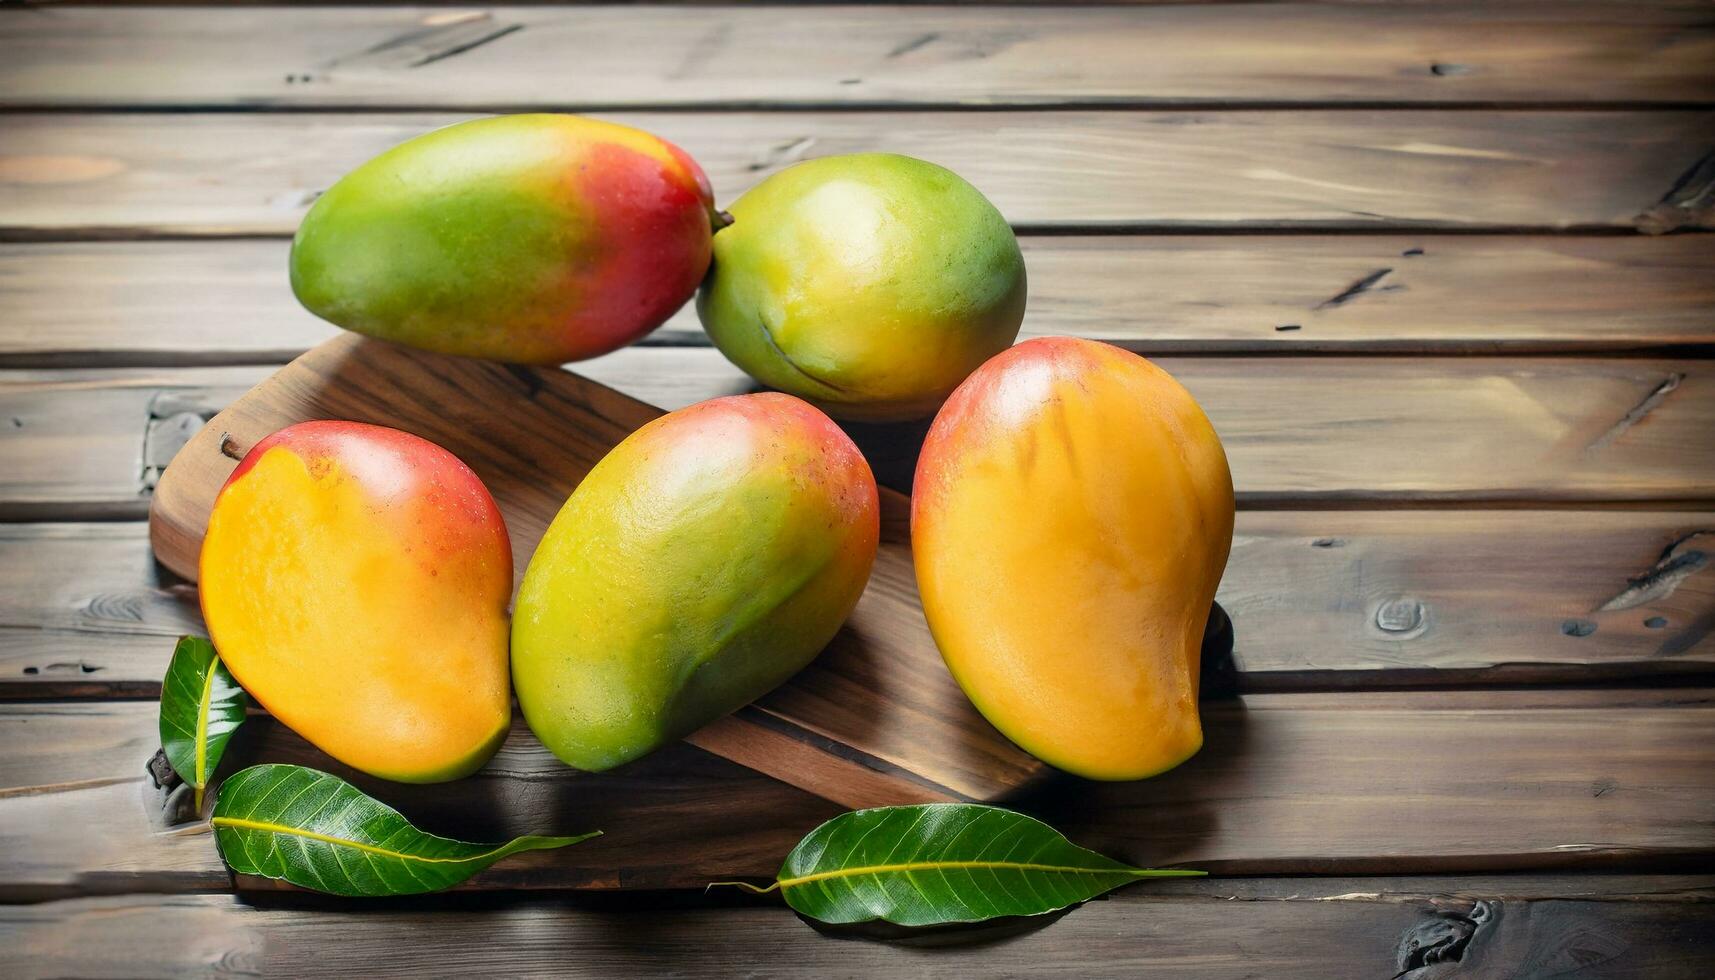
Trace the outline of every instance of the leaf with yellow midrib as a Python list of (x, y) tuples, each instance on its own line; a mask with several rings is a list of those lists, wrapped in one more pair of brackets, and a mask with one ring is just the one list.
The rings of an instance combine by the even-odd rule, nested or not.
[(404, 895), (438, 891), (461, 882), (507, 856), (524, 851), (564, 847), (597, 835), (600, 831), (567, 837), (524, 836), (500, 845), (473, 844), (421, 832), (394, 809), (330, 774), (294, 765), (270, 764), (244, 769), (224, 782), (211, 821), (222, 857), (235, 872), (277, 879), (329, 894), (357, 897)]
[(203, 793), (232, 735), (245, 719), (247, 697), (220, 660), (210, 640), (187, 635), (179, 639), (162, 684), (159, 725), (162, 748), (172, 769), (195, 790), (194, 808), (201, 813)]
[(1075, 845), (1047, 824), (1017, 812), (976, 804), (927, 804), (859, 810), (833, 818), (806, 836), (787, 857), (774, 884), (764, 887), (733, 883), (757, 893), (780, 891), (790, 906), (808, 917), (835, 924), (881, 920), (908, 927), (980, 921), (996, 917), (1038, 915), (1064, 908), (1141, 878), (1196, 876), (1202, 871), (1138, 869)]

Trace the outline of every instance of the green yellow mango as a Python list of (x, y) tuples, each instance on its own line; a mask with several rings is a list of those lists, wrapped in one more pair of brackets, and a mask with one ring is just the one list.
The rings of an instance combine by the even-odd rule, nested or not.
[(847, 436), (815, 407), (785, 394), (765, 393), (713, 399), (661, 417), (627, 437), (592, 469), (559, 511), (529, 563), (517, 596), (510, 644), (518, 700), (531, 729), (556, 756), (579, 769), (601, 771), (636, 759), (763, 695), (801, 669), (829, 642), (861, 596), (874, 560), (879, 536), (878, 492), (867, 463)]

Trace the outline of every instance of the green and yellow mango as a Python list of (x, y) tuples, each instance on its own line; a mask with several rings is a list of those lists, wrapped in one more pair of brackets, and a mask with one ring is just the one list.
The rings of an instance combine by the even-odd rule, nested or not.
[(871, 153), (817, 159), (794, 165), (758, 184), (731, 206), (732, 224), (715, 234), (713, 266), (698, 298), (698, 313), (712, 341), (734, 363), (770, 387), (809, 399), (837, 418), (895, 420), (929, 415), (969, 373), (1017, 339), (1028, 291), (1022, 255), (1007, 221), (977, 189), (946, 168), (901, 155)]
[(580, 769), (600, 771), (631, 761), (752, 701), (802, 669), (830, 640), (859, 600), (875, 557), (879, 533), (878, 492), (868, 465), (847, 436), (815, 407), (789, 395), (765, 393), (712, 399), (654, 420), (625, 439), (591, 470), (554, 519), (530, 561), (516, 600), (511, 649), (516, 694), (530, 728), (557, 757)]

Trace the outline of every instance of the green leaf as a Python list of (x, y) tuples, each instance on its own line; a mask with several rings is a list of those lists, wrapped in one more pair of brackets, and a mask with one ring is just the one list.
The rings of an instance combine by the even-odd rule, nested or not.
[(343, 896), (393, 896), (437, 891), (454, 886), (512, 853), (564, 847), (598, 835), (599, 831), (571, 837), (521, 837), (501, 845), (474, 844), (428, 834), (411, 825), (400, 813), (333, 775), (294, 765), (268, 764), (246, 768), (223, 782), (211, 820), (222, 859), (236, 872), (283, 880), (308, 889)]
[(756, 892), (780, 891), (792, 909), (822, 922), (838, 924), (885, 920), (905, 927), (975, 922), (997, 917), (1038, 915), (1065, 908), (1141, 878), (1196, 876), (1198, 871), (1138, 869), (1077, 846), (1042, 821), (1001, 808), (972, 804), (928, 804), (859, 810), (835, 817), (811, 832), (789, 853), (774, 885), (763, 889), (742, 885)]
[(162, 685), (159, 726), (163, 750), (174, 771), (195, 790), (195, 809), (200, 815), (204, 791), (233, 733), (245, 720), (247, 700), (243, 691), (220, 661), (210, 640), (187, 635), (179, 639)]

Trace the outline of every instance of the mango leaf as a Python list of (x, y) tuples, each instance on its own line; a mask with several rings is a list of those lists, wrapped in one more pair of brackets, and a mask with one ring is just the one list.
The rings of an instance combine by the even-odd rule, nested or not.
[(975, 922), (997, 917), (1038, 915), (1065, 908), (1141, 878), (1197, 876), (1199, 871), (1138, 869), (1077, 846), (1045, 823), (1010, 810), (975, 804), (927, 804), (859, 810), (835, 817), (809, 833), (788, 855), (774, 884), (765, 889), (734, 882), (758, 894), (779, 890), (793, 909), (820, 922), (839, 924), (885, 920), (905, 927)]
[(564, 847), (598, 835), (600, 831), (569, 837), (522, 836), (502, 845), (474, 844), (428, 834), (411, 825), (400, 813), (333, 775), (295, 765), (265, 764), (244, 769), (223, 782), (211, 819), (221, 857), (236, 872), (277, 879), (325, 893), (356, 897), (407, 895), (441, 890), (459, 883), (509, 855), (524, 851)]
[(204, 791), (234, 731), (245, 721), (247, 697), (220, 660), (210, 640), (187, 635), (179, 638), (162, 685), (159, 726), (163, 750), (174, 771), (195, 790), (195, 809), (200, 815)]

